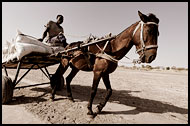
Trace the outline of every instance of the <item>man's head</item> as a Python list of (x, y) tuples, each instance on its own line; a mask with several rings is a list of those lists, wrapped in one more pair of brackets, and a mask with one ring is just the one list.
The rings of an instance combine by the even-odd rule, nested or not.
[(62, 15), (57, 15), (57, 19), (56, 17), (57, 21), (57, 23), (60, 24), (63, 22), (64, 18)]

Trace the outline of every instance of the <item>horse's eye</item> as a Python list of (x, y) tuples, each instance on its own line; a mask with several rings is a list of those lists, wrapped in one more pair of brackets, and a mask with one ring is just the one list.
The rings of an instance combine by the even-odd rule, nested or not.
[(147, 29), (147, 33), (150, 34), (151, 30), (150, 32), (150, 29)]

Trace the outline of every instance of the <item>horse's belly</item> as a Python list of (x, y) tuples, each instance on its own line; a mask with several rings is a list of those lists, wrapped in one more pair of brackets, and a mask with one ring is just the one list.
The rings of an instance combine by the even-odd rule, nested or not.
[(79, 55), (71, 59), (70, 61), (74, 67), (75, 67), (80, 70), (87, 71), (92, 71), (92, 66), (88, 58), (86, 57), (82, 54)]

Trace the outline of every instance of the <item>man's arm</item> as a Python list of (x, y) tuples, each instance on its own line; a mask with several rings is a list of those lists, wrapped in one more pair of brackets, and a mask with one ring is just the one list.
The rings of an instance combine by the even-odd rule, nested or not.
[(43, 34), (42, 39), (42, 40), (46, 37), (49, 30), (49, 27), (47, 27)]
[(42, 42), (47, 35), (48, 32), (50, 28), (49, 29), (51, 21), (49, 22), (48, 23), (45, 27), (46, 27), (46, 29), (43, 34), (42, 38), (38, 39), (38, 40)]

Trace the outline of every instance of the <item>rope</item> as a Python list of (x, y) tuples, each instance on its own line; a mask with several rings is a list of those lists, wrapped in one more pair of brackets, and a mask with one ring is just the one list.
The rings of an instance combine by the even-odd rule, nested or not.
[(110, 41), (107, 41), (102, 50), (98, 44), (95, 45), (99, 48), (99, 51), (100, 49), (103, 54), (105, 50), (105, 49)]
[(109, 42), (108, 40), (106, 43), (106, 45), (105, 43), (103, 50), (102, 48), (103, 52), (107, 46)]
[(96, 56), (99, 57), (109, 60), (116, 63), (120, 60), (118, 60), (116, 59), (104, 52), (105, 53), (97, 53)]
[(120, 63), (129, 64), (135, 64), (131, 62), (127, 62), (119, 61)]
[(18, 34), (20, 35), (27, 36), (32, 38), (38, 40), (38, 39), (32, 36), (24, 34)]
[(91, 34), (90, 35), (80, 36), (67, 34), (64, 33), (64, 35), (69, 36), (75, 38), (86, 38), (90, 36)]
[(132, 61), (129, 57), (125, 56), (124, 57)]
[(123, 56), (126, 58), (130, 60), (132, 62), (122, 62), (121, 60), (121, 63), (134, 64), (140, 64), (142, 62), (138, 60), (140, 59), (133, 59), (133, 60), (126, 56)]

